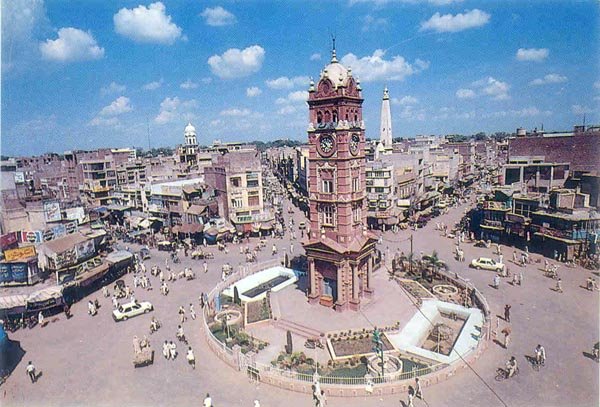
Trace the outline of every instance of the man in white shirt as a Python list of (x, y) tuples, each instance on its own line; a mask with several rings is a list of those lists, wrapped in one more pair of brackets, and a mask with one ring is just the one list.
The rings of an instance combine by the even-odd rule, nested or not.
[(209, 394), (207, 393), (203, 403), (203, 407), (212, 407), (212, 400)]
[(29, 361), (27, 366), (26, 368), (27, 374), (28, 374), (30, 378), (32, 383), (35, 383), (37, 380), (36, 372), (35, 371), (35, 367), (31, 361)]

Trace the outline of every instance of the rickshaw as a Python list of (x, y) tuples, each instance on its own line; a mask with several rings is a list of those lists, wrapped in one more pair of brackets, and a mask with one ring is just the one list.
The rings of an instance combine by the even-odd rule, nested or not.
[(149, 365), (153, 363), (154, 352), (151, 348), (148, 340), (144, 339), (140, 340), (137, 336), (133, 337), (134, 356), (133, 363), (135, 368)]

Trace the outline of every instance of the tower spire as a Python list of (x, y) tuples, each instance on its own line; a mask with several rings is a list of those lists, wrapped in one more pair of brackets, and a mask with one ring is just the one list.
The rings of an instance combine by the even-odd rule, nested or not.
[(389, 96), (389, 92), (387, 86), (384, 88), (381, 111), (380, 134), (380, 141), (384, 148), (391, 149), (393, 140), (392, 131), (392, 125), (390, 105)]
[(331, 63), (335, 63), (338, 62), (336, 54), (336, 47), (335, 42), (336, 40), (335, 35), (331, 34), (332, 40), (332, 54)]

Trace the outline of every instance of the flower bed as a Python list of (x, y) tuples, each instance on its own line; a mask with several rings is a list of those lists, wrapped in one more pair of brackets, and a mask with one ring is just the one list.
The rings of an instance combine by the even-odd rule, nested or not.
[[(373, 349), (374, 345), (372, 341), (372, 336), (373, 330), (365, 330), (364, 331), (354, 332), (345, 332), (330, 334), (332, 336), (329, 339), (330, 343), (336, 358), (341, 357), (370, 354), (374, 352)], [(383, 349), (385, 351), (395, 350), (394, 348), (385, 335), (382, 335)], [(388, 330), (391, 330), (391, 326)]]
[(268, 297), (261, 300), (247, 303), (246, 306), (246, 320), (248, 324), (271, 319), (272, 313)]

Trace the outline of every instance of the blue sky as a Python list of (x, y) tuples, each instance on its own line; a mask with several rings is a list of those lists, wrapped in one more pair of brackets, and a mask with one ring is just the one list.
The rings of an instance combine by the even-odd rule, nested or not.
[(304, 101), (309, 77), (317, 77), (330, 58), (331, 34), (336, 34), (337, 55), (362, 81), (367, 137), (377, 137), (382, 91), (387, 84), (391, 94), (394, 136), (510, 131), (519, 127), (564, 130), (581, 121), (585, 112), (588, 122), (599, 122), (600, 82), (598, 72), (598, 2), (590, 1), (356, 0), (336, 1), (179, 1), (145, 2), (15, 0), (2, 3), (2, 105), (1, 146), (3, 154), (26, 155), (103, 147), (148, 146), (148, 126), (151, 146), (173, 146), (183, 141), (183, 129), (189, 119), (196, 127), (200, 143), (241, 140), (306, 139), (307, 109)]

